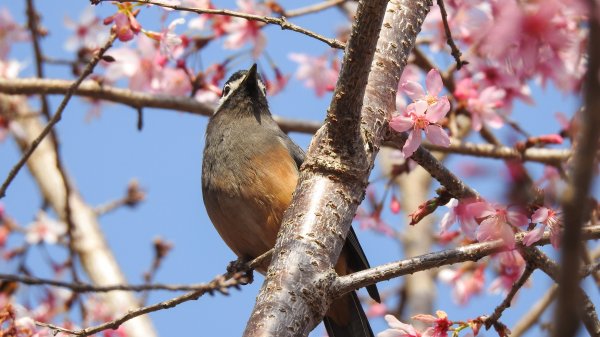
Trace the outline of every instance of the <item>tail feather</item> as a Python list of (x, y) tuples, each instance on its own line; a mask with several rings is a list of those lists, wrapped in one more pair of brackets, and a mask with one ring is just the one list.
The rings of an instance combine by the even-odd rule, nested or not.
[[(356, 292), (354, 291), (341, 298), (347, 307), (346, 310), (349, 314), (348, 319), (344, 322), (336, 321), (331, 317), (325, 316), (323, 321), (329, 337), (374, 337), (374, 335)], [(331, 309), (335, 309), (335, 302)]]

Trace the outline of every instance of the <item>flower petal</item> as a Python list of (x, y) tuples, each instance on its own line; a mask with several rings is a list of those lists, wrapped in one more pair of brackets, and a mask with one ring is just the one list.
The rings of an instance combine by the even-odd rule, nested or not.
[(545, 207), (539, 207), (533, 214), (531, 219), (532, 223), (542, 223), (546, 221), (548, 219), (549, 209)]
[(425, 96), (425, 92), (423, 88), (419, 83), (411, 81), (407, 81), (407, 82), (401, 84), (402, 89), (411, 99), (416, 100), (421, 98)]
[(443, 87), (443, 84), (441, 76), (438, 71), (434, 68), (429, 71), (426, 78), (426, 85), (428, 93), (433, 96), (437, 96), (441, 91)]
[(413, 119), (410, 118), (405, 116), (395, 116), (397, 117), (393, 117), (389, 124), (391, 128), (395, 130), (395, 131), (402, 132), (407, 131), (413, 127), (414, 123)]
[(429, 141), (434, 144), (440, 146), (447, 147), (450, 145), (450, 141), (449, 137), (443, 129), (439, 125), (433, 124), (426, 127), (426, 136)]
[(419, 130), (415, 130), (413, 129), (409, 134), (408, 139), (407, 139), (403, 148), (402, 151), (405, 157), (405, 158), (409, 158), (415, 151), (419, 146), (421, 143), (421, 131)]
[(450, 104), (447, 97), (443, 96), (434, 104), (429, 107), (427, 113), (427, 119), (431, 122), (435, 123), (442, 119), (450, 110)]
[(527, 233), (523, 238), (523, 243), (527, 246), (529, 246), (538, 241), (542, 238), (544, 231), (544, 230), (546, 226), (538, 226), (538, 227), (528, 232)]

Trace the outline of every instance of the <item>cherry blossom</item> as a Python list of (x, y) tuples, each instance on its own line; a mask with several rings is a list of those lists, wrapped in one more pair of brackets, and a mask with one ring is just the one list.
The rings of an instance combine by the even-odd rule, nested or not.
[(433, 324), (433, 327), (427, 328), (424, 333), (424, 336), (433, 337), (447, 337), (449, 329), (453, 324), (453, 322), (449, 320), (447, 315), (443, 310), (438, 310), (435, 316), (423, 314), (419, 314), (412, 317), (413, 320), (416, 320), (430, 324)]
[[(266, 38), (261, 29), (262, 25), (260, 22), (253, 20), (249, 20), (236, 17), (231, 19), (229, 22), (225, 23), (223, 27), (225, 31), (229, 35), (226, 39), (224, 45), (225, 49), (238, 49), (247, 43), (253, 44), (253, 56), (256, 58), (261, 54), (266, 44)], [(261, 4), (257, 4), (252, 0), (238, 0), (237, 3), (240, 11), (245, 13), (263, 16), (268, 16), (270, 12), (267, 7)]]
[(390, 328), (383, 331), (377, 334), (377, 337), (421, 337), (422, 333), (412, 326), (413, 325), (406, 324), (398, 320), (395, 316), (391, 315), (385, 315), (384, 318), (388, 324)]
[(402, 89), (414, 102), (425, 101), (428, 105), (427, 110), (430, 114), (443, 117), (450, 109), (450, 105), (447, 96), (438, 97), (443, 88), (443, 84), (441, 76), (436, 69), (431, 69), (426, 76), (426, 91), (419, 83), (409, 80), (401, 84)]
[(138, 34), (142, 30), (142, 26), (137, 20), (134, 14), (133, 10), (134, 6), (130, 3), (117, 3), (116, 5), (118, 9), (117, 13), (104, 19), (103, 22), (105, 25), (112, 24), (114, 21), (116, 28), (116, 33), (119, 40), (124, 42), (132, 40), (134, 36)]
[[(448, 1), (445, 5), (448, 15), (448, 25), (453, 28), (452, 35), (454, 39), (467, 45), (476, 45), (487, 33), (489, 29), (493, 24), (492, 9), (488, 2), (480, 0), (460, 0), (456, 1)], [(431, 46), (432, 50), (437, 52), (443, 49), (447, 46), (446, 37), (439, 6), (435, 3), (423, 24), (424, 33), (432, 38)]]
[(494, 128), (499, 128), (504, 125), (504, 121), (496, 111), (504, 105), (504, 99), (506, 94), (504, 90), (492, 86), (486, 88), (475, 97), (469, 98), (467, 102), (467, 110), (471, 113), (473, 130), (480, 131), (484, 123)]
[(366, 313), (366, 316), (370, 318), (383, 316), (388, 312), (388, 308), (386, 304), (384, 303), (379, 303), (372, 301), (374, 302), (370, 304)]
[(518, 251), (512, 251), (498, 253), (495, 257), (498, 264), (498, 277), (490, 283), (489, 291), (493, 293), (503, 293), (505, 296), (510, 290), (514, 284), (521, 276), (526, 266), (526, 262), (525, 261)]
[(398, 83), (398, 88), (396, 96), (396, 111), (404, 111), (408, 103), (407, 102), (402, 92), (402, 84), (408, 82), (408, 81), (417, 82), (420, 80), (421, 74), (419, 69), (416, 65), (412, 64), (407, 64), (404, 69), (399, 82)]
[[(450, 141), (449, 137), (437, 122), (444, 117), (448, 110), (434, 109), (428, 110), (428, 101), (421, 100), (410, 104), (407, 108), (405, 115), (400, 115), (393, 118), (389, 123), (391, 128), (399, 132), (410, 131), (407, 141), (403, 147), (402, 152), (407, 159), (414, 153), (421, 143), (421, 131), (424, 131), (427, 138), (431, 143), (442, 146), (450, 146)], [(435, 106), (440, 106), (440, 103), (435, 103)]]
[(183, 49), (177, 47), (181, 47), (183, 42), (182, 38), (175, 33), (175, 26), (185, 23), (185, 19), (179, 18), (174, 20), (168, 25), (167, 29), (161, 32), (144, 31), (145, 35), (149, 37), (154, 40), (159, 42), (160, 50), (161, 54), (171, 59), (175, 58), (179, 56), (183, 53)]
[(15, 22), (7, 8), (0, 8), (0, 60), (4, 59), (7, 57), (12, 45), (16, 42), (24, 41), (28, 39), (29, 35), (26, 29), (16, 22)]
[(500, 205), (493, 205), (482, 201), (473, 203), (468, 206), (469, 212), (477, 218), (484, 218), (481, 221), (477, 231), (477, 240), (481, 242), (486, 241), (491, 241), (500, 239), (504, 241), (505, 246), (510, 249), (513, 249), (515, 245), (513, 226), (522, 226), (526, 225), (530, 222), (527, 217), (519, 211), (509, 210), (505, 207)]
[(582, 17), (581, 6), (573, 6), (557, 0), (548, 0), (543, 2), (529, 2), (521, 4), (514, 0), (493, 2), (494, 24), (481, 47), (482, 53), (493, 59), (510, 64), (514, 73), (523, 78), (530, 78), (535, 75), (540, 74), (543, 81), (551, 78), (561, 87), (566, 90), (572, 90), (578, 88), (583, 72), (582, 44), (584, 39), (579, 28), (579, 21)]
[(434, 144), (442, 146), (450, 146), (450, 141), (449, 137), (437, 122), (441, 120), (451, 108), (447, 96), (438, 97), (443, 87), (442, 79), (439, 73), (435, 68), (428, 72), (426, 79), (426, 91), (419, 83), (409, 80), (400, 85), (402, 89), (414, 102), (408, 105), (403, 113), (392, 118), (390, 122), (390, 127), (399, 132), (411, 130), (402, 151), (406, 159), (411, 156), (421, 143), (421, 131), (424, 131), (428, 140)]
[(65, 49), (72, 52), (82, 48), (86, 48), (92, 50), (99, 48), (108, 38), (108, 32), (103, 26), (99, 17), (96, 16), (93, 7), (87, 7), (82, 13), (77, 22), (68, 17), (63, 20), (66, 27), (74, 32), (74, 35), (68, 38), (65, 44)]
[(296, 73), (296, 77), (300, 80), (303, 80), (306, 86), (315, 90), (317, 96), (320, 97), (326, 93), (334, 90), (339, 74), (339, 69), (329, 63), (327, 55), (323, 55), (319, 57), (314, 57), (306, 54), (292, 53), (288, 57), (293, 61), (299, 63), (299, 67)]
[(36, 220), (28, 226), (25, 239), (30, 244), (37, 244), (41, 242), (44, 242), (48, 244), (56, 244), (59, 238), (66, 233), (66, 225), (63, 223), (50, 218), (44, 211), (38, 213)]
[(472, 296), (480, 294), (483, 290), (485, 279), (484, 271), (485, 265), (477, 265), (475, 269), (466, 269), (462, 268), (457, 270), (448, 268), (444, 268), (438, 273), (438, 277), (441, 281), (450, 285), (454, 288), (452, 292), (454, 301), (459, 304), (463, 305), (467, 303)]
[(523, 243), (528, 246), (529, 246), (541, 239), (547, 226), (550, 231), (550, 239), (553, 247), (558, 249), (560, 244), (561, 229), (562, 221), (558, 214), (552, 209), (544, 207), (539, 207), (533, 214), (531, 219), (532, 223), (538, 223), (542, 225), (528, 232), (523, 239)]
[(473, 202), (470, 200), (459, 200), (452, 198), (445, 206), (449, 208), (449, 212), (445, 213), (440, 222), (440, 235), (445, 234), (454, 223), (458, 222), (462, 233), (469, 238), (474, 239), (476, 230), (478, 225), (473, 214), (469, 212), (469, 204)]

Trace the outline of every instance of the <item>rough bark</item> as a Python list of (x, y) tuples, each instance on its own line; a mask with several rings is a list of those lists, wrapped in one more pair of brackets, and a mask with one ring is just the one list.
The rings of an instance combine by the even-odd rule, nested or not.
[[(426, 1), (373, 1), (360, 2), (351, 37), (347, 48), (339, 81), (330, 106), (325, 124), (313, 138), (291, 206), (286, 212), (274, 252), (273, 259), (245, 332), (244, 336), (305, 336), (320, 322), (332, 299), (332, 286), (335, 276), (332, 266), (338, 257), (357, 207), (363, 197), (374, 159), (387, 131), (387, 120), (394, 109), (397, 84), (430, 3)], [(375, 48), (377, 33), (380, 37)]]

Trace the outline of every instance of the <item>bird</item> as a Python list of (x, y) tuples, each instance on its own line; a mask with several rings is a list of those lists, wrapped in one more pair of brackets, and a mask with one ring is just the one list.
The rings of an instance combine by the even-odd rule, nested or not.
[[(247, 261), (256, 258), (274, 247), (284, 213), (290, 204), (298, 181), (300, 167), (305, 159), (305, 152), (283, 132), (273, 118), (268, 106), (266, 87), (257, 71), (257, 67), (255, 63), (247, 70), (241, 70), (233, 73), (223, 86), (221, 98), (207, 125), (202, 166), (202, 195), (208, 216), (222, 239), (238, 257)], [(330, 337), (374, 337), (373, 333), (355, 290), (333, 302), (324, 318), (324, 325)], [(335, 269), (339, 276), (369, 268), (369, 263), (352, 227), (347, 237)], [(366, 290), (375, 301), (380, 302), (380, 298), (376, 285), (369, 285)], [(264, 275), (268, 267), (268, 261), (256, 269)]]

